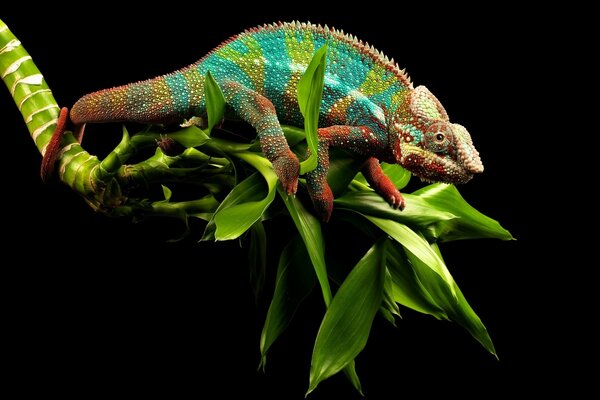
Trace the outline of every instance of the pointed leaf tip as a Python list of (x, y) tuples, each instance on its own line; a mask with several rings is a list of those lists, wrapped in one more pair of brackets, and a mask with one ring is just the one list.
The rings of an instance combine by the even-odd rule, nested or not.
[(326, 65), (326, 57), (328, 46), (324, 45), (315, 53), (302, 77), (300, 79), (297, 86), (297, 96), (300, 109), (304, 119), (304, 124), (306, 135), (307, 143), (311, 153), (310, 157), (302, 162), (300, 166), (300, 175), (304, 174), (316, 168), (317, 164), (318, 134), (318, 125), (324, 82), (324, 76)]
[(431, 207), (451, 213), (459, 218), (448, 221), (439, 221), (433, 224), (428, 228), (429, 234), (441, 242), (454, 240), (484, 238), (494, 238), (504, 240), (514, 240), (513, 236), (495, 220), (481, 213), (466, 202), (459, 192), (456, 186), (442, 183), (436, 183), (415, 191), (413, 195), (417, 196), (429, 203)]
[(306, 268), (310, 261), (306, 248), (300, 237), (296, 237), (290, 241), (281, 254), (278, 265), (274, 293), (266, 317), (260, 340), (261, 362), (259, 367), (265, 368), (267, 353), (270, 347), (287, 327), (293, 318), (300, 305), (313, 289), (315, 282), (315, 274), (310, 268)]
[(351, 365), (350, 371), (345, 371), (359, 392), (361, 390), (353, 366), (353, 360), (362, 350), (366, 344), (373, 320), (382, 302), (385, 276), (385, 241), (382, 239), (373, 246), (356, 265), (344, 281), (335, 296), (323, 319), (316, 339), (311, 362), (309, 389), (309, 393), (316, 388), (319, 383)]
[(166, 186), (165, 185), (161, 185), (165, 199), (168, 203), (170, 200), (172, 195), (172, 191)]

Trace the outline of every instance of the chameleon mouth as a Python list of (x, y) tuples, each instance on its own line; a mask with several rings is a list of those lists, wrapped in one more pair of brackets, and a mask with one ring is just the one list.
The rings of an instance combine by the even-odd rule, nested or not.
[(455, 184), (460, 184), (468, 182), (473, 176), (473, 171), (479, 169), (477, 164), (474, 160), (468, 166), (464, 165), (460, 159), (457, 161), (435, 154), (429, 153), (419, 148), (413, 148), (410, 155), (405, 156), (401, 163), (403, 165), (415, 175), (425, 182), (441, 182)]
[(436, 169), (434, 171), (433, 177), (434, 181), (455, 184), (464, 184), (471, 180), (473, 176), (473, 172), (463, 164), (440, 157), (437, 169), (438, 173), (435, 173)]
[(462, 184), (466, 183), (472, 179), (473, 175), (471, 174), (466, 174), (468, 175), (464, 175), (459, 179), (452, 180), (450, 179), (436, 179), (422, 176), (418, 176), (422, 182), (427, 183), (435, 183), (439, 182), (449, 184)]

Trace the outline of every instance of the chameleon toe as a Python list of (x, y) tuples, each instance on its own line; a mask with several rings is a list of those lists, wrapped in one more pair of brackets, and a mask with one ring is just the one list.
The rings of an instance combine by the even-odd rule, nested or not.
[(297, 157), (288, 149), (289, 153), (276, 159), (273, 163), (273, 168), (283, 187), (288, 195), (294, 195), (297, 191), (299, 172), (300, 165)]

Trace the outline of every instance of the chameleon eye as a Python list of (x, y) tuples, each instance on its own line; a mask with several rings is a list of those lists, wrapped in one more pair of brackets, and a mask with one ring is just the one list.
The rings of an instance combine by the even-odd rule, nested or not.
[(449, 132), (447, 124), (441, 122), (430, 126), (426, 134), (426, 145), (429, 150), (436, 153), (442, 153), (448, 150), (448, 148), (451, 144), (452, 140), (451, 132)]

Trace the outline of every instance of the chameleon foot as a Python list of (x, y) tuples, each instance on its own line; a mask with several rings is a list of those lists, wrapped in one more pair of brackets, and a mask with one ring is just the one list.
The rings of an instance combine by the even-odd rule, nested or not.
[(405, 206), (405, 200), (401, 194), (396, 188), (393, 192), (387, 194), (386, 201), (395, 209), (400, 209), (401, 211), (404, 210)]
[(309, 186), (309, 193), (313, 203), (314, 208), (316, 212), (323, 222), (329, 222), (332, 213), (333, 207), (333, 202), (334, 196), (328, 184), (323, 187), (321, 192), (317, 194), (310, 190)]
[(273, 163), (273, 168), (285, 191), (289, 195), (294, 195), (297, 190), (300, 165), (297, 157), (288, 149), (288, 153), (286, 155), (278, 157)]
[(392, 181), (385, 174), (376, 158), (372, 157), (365, 162), (365, 164), (362, 169), (363, 174), (373, 189), (378, 193), (395, 209), (405, 210), (405, 201), (403, 197)]

